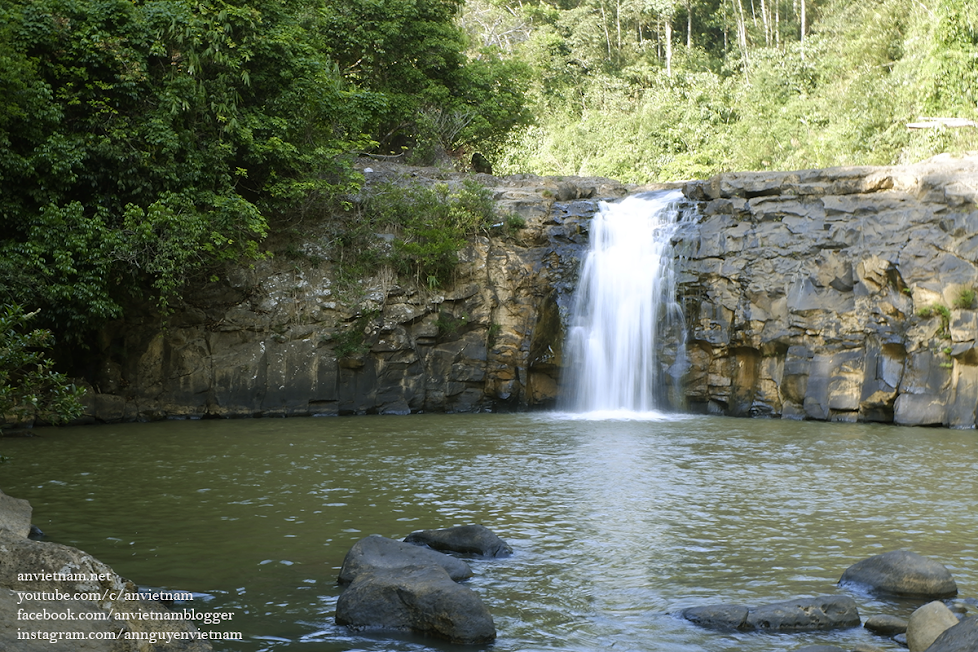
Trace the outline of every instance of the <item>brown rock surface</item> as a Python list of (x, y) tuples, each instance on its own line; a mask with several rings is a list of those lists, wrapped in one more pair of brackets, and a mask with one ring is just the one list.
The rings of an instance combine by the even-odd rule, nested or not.
[(702, 213), (697, 225), (686, 232), (678, 246), (687, 259), (682, 290), (690, 332), (686, 397), (691, 407), (723, 414), (843, 421), (875, 421), (974, 428), (978, 401), (977, 306), (964, 300), (978, 285), (978, 157), (956, 159), (943, 156), (916, 165), (884, 168), (859, 167), (791, 172), (732, 173), (685, 185), (685, 191)]

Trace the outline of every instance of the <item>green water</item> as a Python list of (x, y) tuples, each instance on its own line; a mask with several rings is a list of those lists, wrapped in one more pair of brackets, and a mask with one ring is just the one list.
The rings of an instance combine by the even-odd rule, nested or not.
[[(492, 649), (500, 651), (605, 649), (665, 651), (782, 650), (820, 642), (851, 648), (857, 641), (895, 650), (897, 646), (862, 629), (799, 635), (730, 634), (701, 630), (675, 616), (684, 607), (722, 602), (752, 604), (839, 591), (834, 585), (847, 565), (879, 552), (903, 547), (939, 560), (953, 572), (963, 596), (978, 596), (978, 435), (972, 431), (695, 417), (642, 421), (585, 421), (544, 414), (498, 414), (223, 421), (178, 421), (38, 430), (36, 437), (0, 439), (0, 490), (32, 501), (35, 522), (51, 540), (83, 548), (141, 586), (196, 592), (194, 607), (235, 611), (232, 624), (213, 628), (242, 631), (245, 640), (214, 646), (229, 651), (443, 650), (452, 648), (420, 637), (354, 634), (332, 623), (339, 589), (334, 580), (346, 552), (356, 540), (371, 533), (400, 538), (417, 529), (482, 522), (517, 550), (511, 559), (472, 562), (475, 576), (469, 583), (493, 612), (499, 637)], [(864, 618), (875, 613), (906, 615), (915, 606), (854, 595)]]

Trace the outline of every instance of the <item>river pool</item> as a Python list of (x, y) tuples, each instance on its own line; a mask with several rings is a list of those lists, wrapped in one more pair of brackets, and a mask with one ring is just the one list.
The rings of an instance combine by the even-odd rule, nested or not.
[[(834, 584), (848, 565), (873, 554), (902, 547), (936, 559), (951, 569), (963, 596), (978, 596), (978, 435), (973, 431), (694, 416), (638, 420), (588, 420), (543, 413), (243, 420), (183, 421), (38, 429), (34, 438), (0, 438), (0, 490), (32, 501), (35, 522), (50, 539), (86, 550), (141, 586), (194, 592), (193, 608), (235, 612), (232, 622), (203, 628), (242, 631), (243, 641), (214, 645), (228, 651), (466, 650), (421, 637), (354, 634), (332, 622), (340, 589), (334, 581), (347, 549), (369, 533), (399, 538), (420, 529), (482, 522), (517, 551), (508, 559), (471, 561), (476, 576), (467, 583), (488, 604), (497, 625), (497, 652), (538, 650), (775, 651), (821, 642), (849, 648), (859, 641), (895, 651), (897, 646), (860, 628), (834, 632), (782, 635), (703, 631), (676, 616), (683, 607), (721, 603), (755, 604), (840, 591)], [(906, 615), (917, 605), (854, 595), (864, 619), (875, 613)]]

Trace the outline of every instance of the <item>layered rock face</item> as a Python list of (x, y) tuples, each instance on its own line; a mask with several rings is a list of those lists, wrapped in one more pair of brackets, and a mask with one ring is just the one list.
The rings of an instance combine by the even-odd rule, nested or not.
[[(571, 300), (581, 254), (587, 245), (587, 226), (600, 198), (618, 198), (628, 193), (620, 183), (598, 178), (561, 180), (527, 176), (499, 178), (478, 174), (478, 180), (493, 189), (501, 216), (516, 214), (527, 223), (517, 231), (496, 227), (464, 249), (453, 285), (433, 290), (387, 274), (341, 285), (328, 241), (329, 234), (317, 224), (301, 224), (303, 238), (293, 255), (257, 262), (253, 269), (233, 268), (218, 282), (192, 287), (164, 330), (156, 315), (114, 323), (104, 330), (96, 352), (99, 368), (87, 374), (94, 390), (89, 396), (88, 418), (107, 421), (185, 417), (227, 417), (512, 410), (552, 406), (557, 395), (562, 341), (561, 313)], [(370, 183), (459, 183), (464, 176), (373, 163), (366, 180)], [(341, 342), (357, 342), (357, 353), (344, 352)]]
[[(663, 391), (676, 409), (745, 416), (975, 427), (978, 402), (978, 158), (938, 158), (915, 166), (846, 168), (776, 173), (732, 173), (684, 185), (689, 210), (697, 215), (674, 239), (681, 275), (680, 289), (686, 317), (686, 373), (681, 382)], [(495, 192), (501, 215), (521, 215), (527, 227), (511, 233), (499, 228), (470, 242), (452, 285), (433, 290), (385, 275), (342, 286), (328, 246), (328, 234), (313, 224), (304, 225), (298, 256), (277, 258), (227, 272), (220, 282), (195, 287), (164, 330), (156, 316), (109, 325), (97, 348), (98, 368), (90, 371), (89, 418), (108, 421), (172, 417), (310, 415), (511, 410), (552, 407), (559, 393), (564, 329), (598, 199), (616, 199), (636, 190), (606, 179), (476, 176)], [(367, 179), (459, 183), (461, 175), (378, 166)], [(362, 344), (356, 354), (344, 353), (340, 343), (353, 338)], [(675, 351), (682, 343), (672, 340), (663, 349)]]
[(978, 314), (975, 293), (978, 280), (978, 157), (959, 159), (942, 157), (914, 166), (883, 168), (844, 168), (784, 173), (724, 174), (708, 181), (688, 183), (683, 190), (701, 211), (701, 218), (677, 242), (685, 274), (682, 285), (688, 329), (688, 371), (684, 382), (689, 407), (724, 414), (843, 421), (873, 421), (974, 428), (978, 403)]

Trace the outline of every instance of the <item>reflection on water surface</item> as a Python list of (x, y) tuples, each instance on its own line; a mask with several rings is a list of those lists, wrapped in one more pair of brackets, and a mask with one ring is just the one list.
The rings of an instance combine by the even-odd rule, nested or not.
[[(978, 596), (978, 436), (972, 431), (700, 417), (634, 420), (586, 420), (547, 415), (481, 415), (170, 422), (39, 430), (35, 438), (0, 440), (0, 453), (12, 459), (0, 467), (0, 489), (33, 502), (35, 521), (52, 540), (83, 548), (142, 585), (198, 592), (195, 607), (236, 611), (229, 630), (242, 630), (247, 640), (215, 648), (232, 651), (446, 650), (453, 647), (410, 636), (355, 635), (331, 623), (338, 594), (335, 577), (349, 545), (370, 533), (400, 538), (417, 529), (482, 522), (517, 550), (511, 559), (472, 562), (476, 576), (470, 583), (492, 610), (499, 635), (493, 651), (618, 649), (659, 651), (784, 650), (820, 642), (849, 648), (858, 642), (899, 649), (863, 630), (783, 636), (702, 631), (674, 616), (683, 607), (723, 602), (751, 604), (836, 591), (835, 582), (850, 563), (885, 550), (904, 548), (938, 559), (952, 571), (963, 595)], [(914, 606), (855, 596), (864, 618), (875, 613), (909, 614)]]

